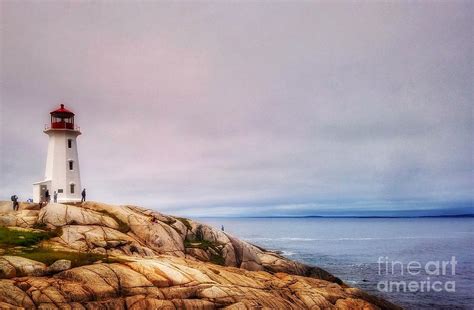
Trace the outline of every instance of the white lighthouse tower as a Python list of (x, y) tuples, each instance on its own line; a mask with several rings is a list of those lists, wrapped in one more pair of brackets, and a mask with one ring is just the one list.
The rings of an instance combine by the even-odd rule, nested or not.
[(40, 202), (45, 201), (45, 195), (47, 189), (52, 200), (53, 198), (53, 193), (57, 192), (57, 202), (76, 202), (81, 200), (81, 186), (78, 155), (76, 139), (81, 133), (74, 122), (74, 113), (68, 110), (61, 103), (60, 108), (51, 112), (51, 121), (50, 126), (46, 126), (44, 131), (49, 137), (48, 149), (45, 173), (45, 180), (33, 184), (33, 198), (34, 202)]

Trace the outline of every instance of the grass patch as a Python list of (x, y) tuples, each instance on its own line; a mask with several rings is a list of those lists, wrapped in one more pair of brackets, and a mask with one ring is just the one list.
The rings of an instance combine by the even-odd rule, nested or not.
[(29, 246), (34, 245), (40, 242), (40, 241), (52, 238), (58, 236), (59, 231), (28, 231), (16, 230), (5, 227), (0, 227), (0, 246), (4, 247), (15, 246)]
[[(183, 245), (187, 248), (198, 248), (206, 251), (210, 256), (210, 262), (216, 264), (221, 265), (225, 265), (225, 259), (222, 254), (222, 249), (220, 246), (221, 244), (216, 242), (212, 242), (208, 240), (185, 240)], [(207, 250), (211, 249), (211, 251)]]
[(102, 214), (111, 218), (117, 222), (119, 226), (117, 230), (118, 230), (123, 233), (126, 233), (131, 230), (130, 229), (129, 225), (125, 222), (118, 218), (116, 215), (109, 212), (105, 210), (99, 210), (101, 211), (97, 211), (97, 212)]
[(217, 249), (216, 248), (216, 246), (220, 244), (218, 244), (207, 240), (186, 240), (184, 241), (184, 245), (185, 247), (194, 248), (199, 248), (205, 250), (206, 250), (209, 248)]
[(196, 229), (195, 235), (195, 239), (200, 241), (204, 241), (205, 238), (204, 237), (203, 228), (202, 230), (202, 225), (199, 225)]
[(8, 252), (4, 254), (18, 256), (30, 259), (44, 263), (47, 265), (50, 265), (56, 261), (61, 259), (70, 260), (72, 267), (76, 267), (93, 264), (94, 262), (101, 261), (105, 263), (123, 262), (124, 261), (116, 258), (111, 258), (105, 255), (93, 253), (81, 252), (56, 251), (51, 249), (45, 248), (38, 248), (34, 249), (25, 249), (19, 252), (15, 251)]
[(72, 267), (76, 267), (85, 265), (89, 265), (100, 260), (105, 263), (121, 262), (125, 261), (117, 258), (111, 258), (105, 255), (93, 253), (81, 252), (56, 251), (49, 248), (38, 247), (39, 242), (55, 237), (61, 234), (61, 228), (58, 228), (52, 231), (27, 231), (11, 229), (6, 227), (0, 227), (0, 246), (4, 251), (3, 255), (19, 256), (41, 262), (49, 265), (60, 259), (70, 260), (72, 264)]
[(33, 224), (32, 228), (34, 229), (38, 229), (45, 230), (47, 229), (47, 225), (46, 224), (41, 222), (42, 223), (37, 222)]
[(176, 219), (184, 224), (188, 230), (192, 230), (192, 227), (188, 219), (179, 217), (176, 217)]
[(210, 258), (210, 262), (215, 264), (224, 266), (225, 264), (225, 258), (221, 255), (216, 255), (211, 253)]

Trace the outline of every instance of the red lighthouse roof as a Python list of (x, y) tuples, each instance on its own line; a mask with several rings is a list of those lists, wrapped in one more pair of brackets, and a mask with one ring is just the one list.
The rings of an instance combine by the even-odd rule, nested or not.
[(64, 107), (64, 104), (61, 104), (59, 109), (53, 110), (55, 111), (50, 112), (51, 118), (51, 124), (49, 128), (46, 129), (49, 130), (54, 130), (58, 129), (63, 130), (63, 129), (72, 130), (77, 130), (78, 132), (78, 127), (75, 127), (74, 117), (74, 113)]
[(61, 117), (67, 117), (74, 116), (74, 114), (73, 112), (69, 110), (64, 107), (64, 104), (61, 104), (59, 109), (53, 110), (55, 111), (50, 112), (51, 115)]

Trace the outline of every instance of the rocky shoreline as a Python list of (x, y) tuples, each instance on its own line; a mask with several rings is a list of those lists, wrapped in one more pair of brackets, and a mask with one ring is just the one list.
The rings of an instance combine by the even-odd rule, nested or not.
[(0, 202), (0, 226), (4, 228), (0, 234), (12, 236), (0, 240), (0, 309), (213, 309), (217, 308), (238, 309), (402, 309), (387, 301), (346, 285), (339, 279), (322, 269), (292, 261), (273, 251), (267, 251), (214, 228), (188, 219), (170, 216), (135, 206), (115, 206), (94, 202), (67, 205), (51, 203), (40, 209), (38, 204), (21, 203), (19, 211), (13, 212), (10, 202)]

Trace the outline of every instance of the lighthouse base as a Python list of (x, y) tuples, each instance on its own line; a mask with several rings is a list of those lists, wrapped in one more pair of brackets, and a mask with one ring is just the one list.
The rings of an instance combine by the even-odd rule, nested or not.
[(38, 203), (42, 202), (46, 202), (46, 190), (48, 190), (50, 197), (50, 201), (54, 201), (54, 191), (58, 192), (57, 193), (57, 202), (60, 203), (81, 202), (80, 194), (73, 194), (64, 192), (69, 189), (58, 189), (53, 186), (51, 180), (47, 180), (39, 182), (33, 184), (33, 202)]
[(33, 202), (38, 203), (47, 201), (45, 196), (46, 190), (49, 190), (50, 196), (52, 195), (51, 190), (52, 186), (51, 185), (51, 180), (47, 180), (39, 182), (33, 184)]

